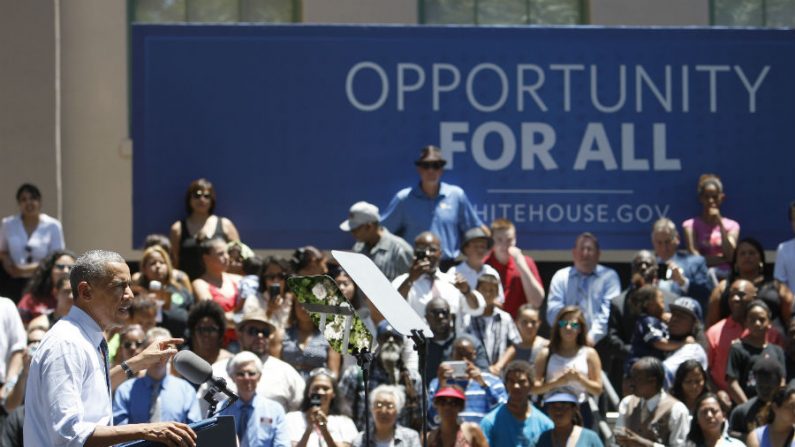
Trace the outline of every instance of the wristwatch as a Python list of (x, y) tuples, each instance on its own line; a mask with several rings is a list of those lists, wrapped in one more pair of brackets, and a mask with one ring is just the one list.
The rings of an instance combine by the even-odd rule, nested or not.
[(133, 371), (129, 366), (126, 361), (122, 361), (120, 367), (121, 365), (122, 370), (126, 373), (127, 377), (131, 379), (135, 377), (135, 373)]

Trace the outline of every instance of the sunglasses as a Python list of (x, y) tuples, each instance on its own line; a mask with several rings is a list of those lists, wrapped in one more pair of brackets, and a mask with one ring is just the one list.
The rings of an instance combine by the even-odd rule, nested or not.
[(560, 320), (558, 323), (559, 328), (563, 329), (564, 328), (568, 327), (575, 330), (580, 328), (580, 323), (576, 321)]
[(378, 401), (379, 402), (375, 402), (375, 408), (380, 409), (381, 409), (385, 408), (390, 410), (395, 409), (396, 405), (392, 402), (388, 402)]
[(417, 162), (416, 165), (422, 169), (431, 170), (438, 170), (442, 169), (445, 165), (445, 162), (435, 161), (437, 162)]
[(263, 328), (258, 328), (250, 326), (243, 331), (243, 332), (248, 335), (252, 337), (257, 337), (260, 335), (267, 338), (271, 333), (271, 329), (267, 327)]
[(210, 199), (211, 197), (211, 193), (209, 192), (195, 191), (192, 195), (193, 197), (197, 199), (202, 198)]
[(216, 334), (220, 332), (220, 328), (216, 326), (206, 326), (204, 327), (196, 327), (195, 331), (197, 332), (195, 333), (207, 335)]
[(123, 342), (122, 345), (125, 349), (136, 349), (139, 347), (143, 346), (144, 342), (145, 341), (126, 341), (128, 342)]
[(254, 371), (240, 371), (235, 373), (236, 378), (237, 377), (253, 377), (257, 376), (258, 372)]
[(317, 376), (322, 375), (332, 378), (335, 378), (335, 374), (330, 370), (324, 367), (319, 367), (310, 371), (309, 376), (311, 378), (313, 378)]
[(451, 397), (439, 397), (435, 399), (435, 404), (438, 406), (459, 406), (463, 404), (463, 401), (459, 399)]
[(56, 263), (54, 266), (54, 268), (60, 271), (62, 271), (71, 270), (72, 266), (73, 265), (69, 264)]

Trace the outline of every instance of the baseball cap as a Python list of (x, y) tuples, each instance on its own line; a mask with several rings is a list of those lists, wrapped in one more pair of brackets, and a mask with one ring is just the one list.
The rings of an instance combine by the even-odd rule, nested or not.
[(757, 360), (754, 364), (752, 370), (754, 375), (763, 374), (775, 374), (779, 377), (785, 377), (786, 374), (783, 367), (780, 363), (773, 359), (769, 357), (762, 357)]
[(465, 401), (466, 398), (463, 392), (453, 387), (444, 387), (439, 389), (434, 396), (434, 399), (440, 397), (450, 397), (459, 399)]
[(679, 310), (688, 313), (699, 321), (703, 321), (702, 314), (702, 310), (701, 306), (695, 299), (688, 297), (679, 297), (669, 306), (670, 310)]
[(342, 222), (339, 227), (343, 231), (347, 232), (357, 228), (363, 224), (380, 221), (379, 209), (374, 205), (364, 201), (356, 202), (350, 209), (348, 219)]
[(377, 329), (377, 339), (381, 340), (381, 337), (387, 334), (392, 334), (396, 336), (402, 341), (402, 334), (395, 330), (393, 326), (391, 326), (385, 319), (378, 324)]

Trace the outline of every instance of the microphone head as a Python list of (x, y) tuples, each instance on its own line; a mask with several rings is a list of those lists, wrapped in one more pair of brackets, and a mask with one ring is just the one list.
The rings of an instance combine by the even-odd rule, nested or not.
[(191, 351), (184, 350), (177, 353), (174, 358), (174, 367), (185, 379), (194, 384), (200, 385), (209, 380), (212, 376), (212, 368), (209, 363)]

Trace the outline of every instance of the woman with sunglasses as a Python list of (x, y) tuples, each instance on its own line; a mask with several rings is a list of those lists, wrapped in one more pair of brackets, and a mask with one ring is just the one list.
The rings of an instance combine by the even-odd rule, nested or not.
[(55, 308), (57, 303), (56, 290), (56, 284), (62, 278), (68, 278), (72, 266), (75, 262), (76, 256), (69, 250), (57, 250), (47, 257), (39, 265), (33, 277), (27, 286), (24, 294), (17, 307), (23, 322), (27, 328), (31, 320), (41, 315), (48, 314)]
[[(369, 435), (369, 443), (367, 447), (374, 447), (386, 445), (406, 447), (418, 447), (422, 446), (418, 433), (414, 430), (403, 426), (398, 423), (398, 416), (401, 412), (406, 400), (405, 392), (399, 386), (383, 384), (373, 389), (369, 396), (372, 425)], [(364, 432), (360, 432), (353, 443), (353, 447), (362, 447), (364, 443)]]
[(344, 396), (339, 394), (336, 378), (332, 372), (325, 368), (317, 368), (309, 373), (300, 410), (287, 413), (287, 423), (291, 441), (294, 447), (350, 447), (357, 434), (357, 430), (350, 416), (350, 410)]
[(576, 306), (565, 306), (558, 314), (554, 322), (549, 346), (541, 351), (536, 358), (535, 365), (536, 369), (532, 394), (544, 394), (554, 389), (567, 386), (577, 394), (584, 423), (584, 427), (589, 428), (592, 423), (592, 416), (587, 399), (588, 395), (599, 396), (602, 390), (601, 362), (596, 350), (586, 345), (586, 338), (587, 330), (585, 318), (580, 308)]
[(268, 446), (285, 447), (290, 445), (290, 441), (284, 409), (279, 403), (257, 393), (257, 387), (262, 375), (262, 362), (256, 354), (248, 351), (242, 351), (234, 356), (227, 364), (227, 372), (234, 382), (240, 398), (219, 414), (234, 417), (239, 447), (249, 447)]
[(197, 302), (191, 309), (188, 316), (187, 324), (190, 350), (212, 365), (219, 361), (229, 358), (233, 355), (222, 347), (224, 335), (226, 331), (226, 321), (224, 312), (218, 303), (210, 300)]
[(464, 392), (458, 386), (449, 386), (438, 389), (433, 399), (433, 404), (436, 409), (440, 422), (440, 426), (427, 434), (427, 446), (432, 447), (487, 447), (488, 443), (479, 425), (472, 422), (460, 422), (458, 416), (465, 406), (466, 400)]
[(297, 300), (293, 300), (287, 326), (284, 331), (284, 336), (281, 349), (281, 360), (290, 364), (306, 379), (311, 371), (320, 367), (327, 367), (335, 376), (339, 377), (341, 361), (341, 355), (334, 351), (311, 319), (310, 315)]
[(442, 249), (440, 267), (441, 271), (446, 271), (455, 264), (465, 232), (473, 227), (481, 227), (487, 236), (490, 232), (477, 215), (465, 192), (459, 187), (441, 181), (446, 162), (440, 148), (430, 145), (421, 149), (419, 158), (414, 162), (420, 180), (418, 184), (401, 190), (393, 197), (381, 219), (382, 225), (391, 232), (407, 241), (414, 241), (419, 234), (425, 231), (430, 231), (440, 239)]
[(3, 269), (0, 273), (4, 274), (0, 281), (0, 295), (11, 298), (14, 302), (18, 302), (27, 283), (37, 270), (41, 262), (49, 255), (57, 250), (64, 250), (65, 246), (63, 232), (61, 224), (58, 220), (41, 212), (42, 197), (39, 189), (34, 185), (26, 183), (20, 186), (15, 194), (20, 213), (3, 218), (0, 228), (0, 259)]
[(203, 178), (192, 181), (186, 192), (185, 202), (187, 217), (172, 224), (170, 232), (170, 238), (172, 249), (171, 255), (175, 266), (188, 274), (191, 281), (198, 278), (203, 274), (202, 254), (200, 246), (203, 240), (219, 238), (227, 242), (240, 239), (239, 232), (230, 219), (213, 214), (216, 206), (216, 195), (212, 183)]

